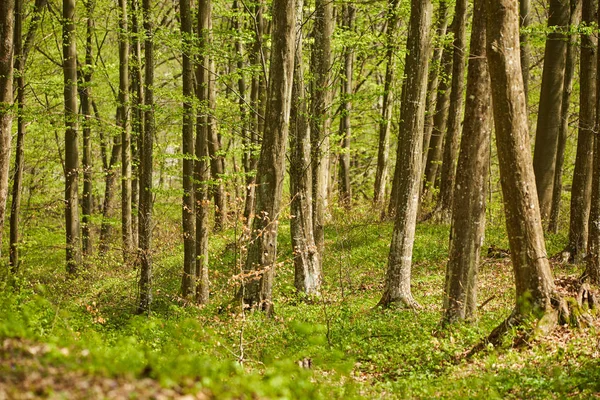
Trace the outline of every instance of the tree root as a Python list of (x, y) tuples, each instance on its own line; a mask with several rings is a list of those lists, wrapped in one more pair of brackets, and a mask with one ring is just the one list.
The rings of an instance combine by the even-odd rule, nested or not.
[(377, 305), (376, 308), (385, 308), (402, 309), (411, 310), (415, 311), (423, 308), (410, 294), (401, 296), (397, 298), (392, 299), (388, 292), (386, 291)]

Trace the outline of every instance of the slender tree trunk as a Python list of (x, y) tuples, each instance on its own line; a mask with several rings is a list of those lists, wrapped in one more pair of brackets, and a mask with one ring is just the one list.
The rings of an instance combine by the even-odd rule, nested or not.
[(555, 170), (557, 154), (557, 147), (562, 115), (561, 111), (564, 82), (567, 41), (565, 37), (565, 30), (569, 22), (569, 0), (550, 0), (548, 27), (553, 30), (549, 34), (546, 42), (537, 125), (533, 163), (535, 174), (537, 190), (542, 219), (547, 222), (550, 214), (553, 192)]
[(302, 57), (303, 51), (303, 35), (302, 31), (303, 13), (303, 0), (296, 0), (296, 39), (294, 72), (290, 118), (290, 180), (291, 210), (290, 228), (294, 260), (295, 275), (294, 282), (298, 292), (310, 295), (319, 293), (321, 282), (321, 270), (320, 259), (315, 245), (313, 232), (312, 191), (311, 144), (307, 109)]
[(193, 101), (194, 89), (193, 84), (194, 76), (192, 58), (193, 33), (190, 0), (179, 0), (180, 11), (183, 57), (182, 79), (183, 101), (183, 122), (182, 126), (183, 180), (182, 219), (184, 254), (182, 284), (182, 295), (185, 299), (195, 294), (196, 247), (195, 224), (194, 168), (194, 112)]
[(520, 56), (524, 89), (526, 101), (527, 103), (529, 91), (528, 85), (529, 81), (530, 57), (529, 35), (526, 30), (529, 28), (531, 17), (530, 15), (531, 11), (531, 0), (519, 0), (520, 28)]
[[(562, 98), (561, 113), (561, 123), (559, 131), (553, 191), (548, 231), (554, 233), (558, 232), (561, 198), (563, 189), (562, 180), (563, 168), (565, 152), (568, 135), (568, 131), (570, 98), (572, 93), (576, 61), (576, 34), (570, 34), (568, 41), (565, 64), (564, 87)], [(581, 0), (570, 0), (570, 10), (569, 31), (576, 28), (579, 24), (581, 20)]]
[(545, 247), (540, 211), (535, 190), (536, 186), (531, 159), (526, 106), (519, 55), (519, 28), (517, 3), (511, 0), (487, 0), (487, 55), (490, 72), (497, 148), (498, 152), (501, 181), (505, 207), (507, 230), (516, 285), (516, 306), (512, 317), (528, 315), (536, 311), (551, 311), (555, 289)]
[[(342, 69), (341, 88), (342, 114), (340, 118), (340, 127), (339, 131), (341, 138), (341, 152), (339, 156), (339, 198), (341, 205), (347, 208), (351, 208), (352, 197), (352, 193), (350, 173), (350, 153), (351, 131), (351, 116), (352, 104), (351, 97), (353, 93), (353, 74), (354, 52), (351, 45), (347, 45), (344, 50), (344, 63)], [(345, 5), (343, 8), (343, 29), (350, 31), (354, 30), (355, 8), (351, 5)]]
[[(596, 77), (597, 59), (596, 54), (597, 40), (594, 34), (582, 34), (581, 41), (580, 72), (580, 89), (578, 139), (571, 196), (571, 207), (568, 250), (570, 254), (570, 261), (580, 263), (586, 255), (588, 241), (588, 223), (590, 210), (594, 140), (594, 127), (596, 115)], [(594, 23), (597, 5), (597, 0), (583, 0), (582, 7), (582, 22), (588, 26)]]
[(16, 0), (15, 5), (14, 54), (15, 58), (14, 62), (16, 75), (17, 89), (17, 103), (18, 121), (15, 157), (15, 162), (12, 179), (13, 183), (11, 195), (10, 236), (9, 264), (13, 273), (17, 272), (19, 265), (19, 237), (20, 209), (23, 180), (24, 158), (24, 142), (26, 131), (26, 120), (24, 115), (25, 103), (25, 68), (27, 55), (29, 50), (32, 45), (39, 23), (41, 16), (41, 11), (46, 5), (47, 0), (36, 0), (26, 39), (23, 46), (22, 30), (24, 18), (23, 5), (23, 0)]
[(138, 258), (140, 265), (139, 296), (138, 313), (149, 312), (152, 301), (152, 256), (151, 252), (152, 232), (152, 190), (153, 184), (152, 180), (153, 170), (153, 142), (155, 129), (154, 116), (154, 52), (153, 39), (154, 31), (151, 12), (151, 0), (142, 0), (143, 23), (145, 38), (144, 46), (145, 54), (145, 73), (144, 90), (145, 94), (144, 103), (145, 107), (144, 118), (145, 125), (140, 158), (140, 191), (139, 214), (139, 241)]
[(425, 171), (424, 175), (423, 188), (422, 204), (431, 204), (433, 196), (433, 190), (436, 184), (439, 166), (442, 160), (444, 136), (445, 135), (448, 118), (448, 111), (450, 99), (450, 86), (452, 70), (452, 51), (448, 48), (446, 48), (442, 57), (441, 74), (440, 81), (437, 92), (437, 99), (435, 105), (435, 112), (433, 116), (433, 126), (429, 146), (426, 157), (423, 157), (426, 161), (424, 165)]
[(261, 233), (250, 243), (245, 268), (246, 272), (252, 271), (256, 273), (250, 280), (243, 280), (240, 294), (244, 303), (250, 307), (261, 309), (268, 313), (272, 312), (272, 289), (277, 253), (277, 228), (280, 210), (285, 168), (285, 158), (288, 136), (294, 61), (296, 6), (294, 0), (273, 0), (273, 33), (265, 129), (258, 168), (257, 183), (256, 213), (252, 231)]
[(457, 169), (456, 184), (454, 190), (449, 257), (446, 273), (446, 286), (444, 300), (444, 321), (449, 322), (474, 318), (477, 306), (477, 279), (480, 251), (485, 231), (486, 186), (489, 168), (491, 127), (491, 105), (489, 76), (486, 57), (485, 22), (485, 0), (475, 0), (474, 8), (467, 83), (464, 126)]
[(105, 171), (105, 191), (103, 205), (102, 220), (100, 236), (100, 246), (99, 251), (103, 254), (109, 250), (112, 230), (114, 224), (112, 220), (114, 214), (115, 202), (115, 184), (118, 177), (116, 167), (121, 155), (121, 135), (117, 135), (113, 137), (113, 143), (108, 167)]
[(74, 14), (75, 16), (75, 0), (63, 0), (63, 62), (64, 84), (64, 100), (65, 106), (64, 110), (65, 126), (65, 205), (66, 239), (66, 257), (67, 271), (71, 274), (76, 273), (81, 263), (81, 250), (78, 190), (79, 164), (77, 130), (77, 59)]
[(450, 104), (448, 115), (448, 127), (446, 137), (441, 171), (440, 190), (440, 194), (437, 214), (440, 221), (449, 222), (452, 208), (452, 198), (454, 191), (456, 172), (456, 162), (460, 137), (463, 103), (464, 74), (465, 66), (467, 10), (467, 0), (457, 0), (455, 10), (454, 23), (453, 62)]
[(395, 215), (395, 224), (390, 249), (384, 292), (379, 304), (383, 306), (396, 305), (410, 307), (418, 307), (418, 303), (413, 299), (410, 287), (412, 254), (415, 233), (421, 175), (425, 100), (427, 85), (427, 75), (430, 52), (430, 27), (432, 15), (432, 4), (430, 0), (411, 0), (411, 13), (405, 67), (405, 83), (402, 94), (400, 131), (398, 145), (401, 150), (396, 163), (402, 165), (403, 171), (399, 176), (398, 206)]
[[(428, 85), (426, 101), (426, 105), (425, 128), (423, 148), (423, 170), (425, 170), (428, 152), (430, 147), (431, 137), (434, 125), (434, 115), (436, 115), (436, 100), (439, 96), (438, 91), (438, 87), (440, 80), (440, 72), (442, 72), (442, 56), (444, 52), (451, 54), (449, 51), (445, 50), (444, 42), (447, 31), (449, 10), (446, 0), (441, 0), (439, 4), (436, 31), (435, 39), (437, 43), (434, 49), (429, 71), (428, 80)], [(443, 79), (447, 79), (444, 75)]]
[(91, 138), (92, 113), (91, 100), (91, 87), (93, 67), (92, 44), (93, 33), (94, 27), (93, 23), (94, 19), (93, 13), (95, 5), (93, 0), (88, 0), (85, 2), (87, 17), (86, 44), (85, 49), (85, 66), (81, 69), (82, 75), (81, 79), (82, 85), (80, 89), (81, 110), (84, 121), (83, 126), (83, 153), (82, 157), (83, 179), (82, 210), (82, 229), (83, 255), (90, 255), (92, 251), (91, 226), (91, 217), (93, 205), (93, 180)]
[[(196, 160), (194, 165), (195, 183), (196, 241), (196, 301), (200, 304), (206, 304), (209, 300), (208, 256), (209, 210), (208, 186), (210, 165), (209, 156), (210, 114), (201, 110), (197, 116), (197, 133), (195, 147)], [(199, 0), (198, 5), (198, 34), (200, 50), (197, 64), (196, 73), (197, 88), (196, 93), (200, 109), (204, 110), (208, 109), (210, 100), (209, 89), (210, 58), (208, 54), (210, 38), (211, 0)]]
[(131, 81), (132, 125), (132, 225), (132, 247), (138, 248), (139, 225), (138, 221), (140, 192), (139, 188), (140, 166), (140, 154), (142, 146), (142, 140), (144, 133), (144, 125), (145, 125), (143, 108), (144, 100), (144, 94), (142, 70), (143, 65), (142, 60), (142, 49), (140, 37), (139, 16), (139, 9), (138, 0), (130, 0), (131, 10), (131, 29), (132, 33), (131, 37), (132, 43)]
[(324, 243), (324, 235), (325, 213), (327, 206), (327, 188), (329, 180), (329, 141), (330, 119), (328, 110), (331, 100), (331, 85), (330, 81), (331, 57), (331, 40), (333, 33), (333, 3), (328, 0), (316, 0), (315, 6), (313, 35), (314, 41), (312, 51), (310, 68), (313, 79), (311, 83), (310, 129), (311, 129), (313, 181), (313, 218), (315, 242), (320, 257), (323, 257)]
[(397, 8), (400, 0), (390, 0), (388, 4), (386, 36), (386, 68), (384, 86), (383, 100), (381, 110), (381, 119), (379, 125), (379, 136), (377, 166), (375, 180), (373, 203), (377, 206), (381, 208), (385, 200), (389, 166), (389, 151), (390, 135), (394, 98), (393, 87), (395, 76), (395, 65), (396, 35), (399, 21)]
[(129, 42), (129, 26), (128, 17), (127, 0), (119, 0), (120, 16), (119, 49), (119, 100), (118, 119), (117, 124), (121, 131), (121, 232), (123, 247), (123, 257), (126, 262), (129, 259), (133, 251), (132, 226), (132, 167), (131, 144), (131, 132), (129, 120), (130, 116), (129, 81), (129, 55), (130, 51)]

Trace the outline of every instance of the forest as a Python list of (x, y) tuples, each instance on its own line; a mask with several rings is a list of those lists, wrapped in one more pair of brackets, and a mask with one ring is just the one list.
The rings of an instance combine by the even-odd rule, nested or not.
[(591, 398), (600, 396), (600, 152), (599, 1), (593, 0), (0, 0), (0, 399), (226, 399)]

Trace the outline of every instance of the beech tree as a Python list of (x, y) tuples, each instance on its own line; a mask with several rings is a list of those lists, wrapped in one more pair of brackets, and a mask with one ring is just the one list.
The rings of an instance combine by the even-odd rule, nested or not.
[(432, 5), (431, 0), (411, 0), (411, 13), (405, 65), (405, 83), (402, 93), (399, 140), (398, 145), (401, 149), (396, 163), (402, 166), (402, 172), (399, 176), (398, 205), (396, 210), (394, 229), (391, 243), (383, 296), (379, 302), (380, 306), (420, 307), (412, 296), (410, 284), (412, 253), (415, 233), (421, 173), (424, 112), (428, 70)]

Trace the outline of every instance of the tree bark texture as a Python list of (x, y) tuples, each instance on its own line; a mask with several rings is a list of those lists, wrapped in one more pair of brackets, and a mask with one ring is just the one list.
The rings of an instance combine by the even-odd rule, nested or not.
[(519, 0), (520, 28), (520, 56), (524, 89), (526, 101), (528, 101), (529, 87), (530, 52), (529, 35), (526, 31), (529, 27), (531, 19), (531, 0)]
[(384, 292), (379, 304), (383, 306), (394, 305), (412, 307), (418, 306), (411, 293), (410, 283), (412, 255), (415, 233), (421, 177), (423, 129), (428, 65), (430, 54), (430, 29), (432, 14), (432, 4), (430, 0), (412, 0), (410, 22), (405, 65), (405, 83), (402, 94), (401, 117), (398, 147), (401, 149), (396, 163), (402, 166), (402, 172), (399, 176), (398, 206), (395, 215), (395, 224), (390, 249)]
[(72, 274), (76, 273), (81, 263), (81, 247), (78, 188), (79, 168), (77, 109), (77, 58), (74, 15), (75, 17), (75, 0), (63, 0), (63, 59), (64, 91), (65, 145), (65, 212), (66, 234), (66, 259), (67, 271)]
[(491, 105), (489, 76), (486, 57), (485, 20), (485, 0), (475, 0), (473, 19), (467, 81), (464, 126), (457, 169), (456, 184), (454, 191), (449, 256), (446, 273), (446, 285), (444, 301), (444, 320), (448, 322), (474, 318), (477, 306), (477, 279), (480, 251), (483, 242), (485, 230), (486, 185), (489, 169), (491, 128)]
[(524, 94), (519, 49), (519, 28), (517, 3), (510, 0), (487, 0), (487, 55), (491, 81), (493, 108), (501, 183), (503, 193), (507, 230), (516, 285), (516, 303), (515, 314), (526, 315), (537, 309), (542, 312), (551, 309), (551, 298), (555, 290), (553, 279), (546, 253), (542, 226), (530, 151), (526, 103)]
[(265, 128), (258, 167), (256, 209), (252, 232), (255, 239), (250, 243), (245, 268), (245, 275), (240, 294), (245, 304), (254, 309), (261, 309), (268, 313), (272, 312), (272, 290), (277, 254), (277, 234), (285, 168), (285, 160), (289, 128), (292, 83), (293, 79), (296, 13), (296, 5), (294, 0), (273, 0), (273, 34), (266, 113)]
[[(581, 262), (587, 253), (588, 235), (588, 225), (591, 203), (591, 194), (594, 140), (594, 128), (596, 116), (596, 98), (597, 38), (591, 34), (581, 34), (579, 116), (577, 148), (573, 178), (571, 197), (571, 208), (569, 228), (569, 240), (568, 249), (570, 261), (575, 262)], [(582, 0), (582, 22), (588, 27), (595, 22), (595, 18), (597, 6), (597, 0)]]
[(548, 35), (545, 48), (544, 61), (535, 143), (535, 149), (533, 161), (538, 196), (542, 220), (548, 221), (551, 209), (557, 153), (558, 140), (561, 123), (561, 113), (564, 82), (567, 43), (565, 30), (569, 22), (569, 0), (550, 0), (549, 5), (548, 27), (553, 30)]

